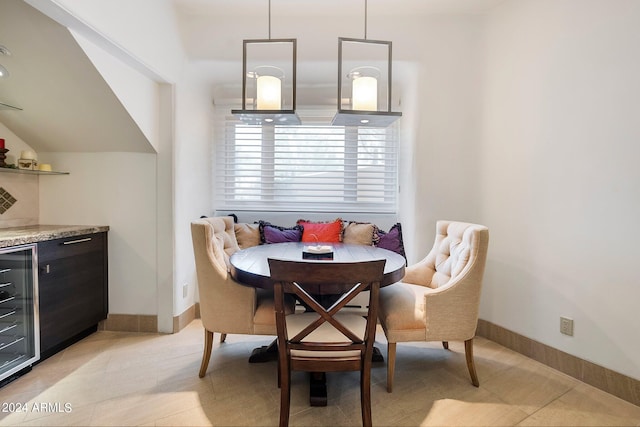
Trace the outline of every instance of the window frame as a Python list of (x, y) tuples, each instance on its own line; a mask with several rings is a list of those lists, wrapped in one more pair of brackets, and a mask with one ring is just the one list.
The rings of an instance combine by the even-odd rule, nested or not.
[[(216, 128), (223, 131), (216, 133), (214, 144), (214, 202), (218, 211), (328, 212), (390, 214), (397, 214), (398, 209), (399, 191), (398, 171), (399, 167), (399, 128), (395, 124), (387, 128), (344, 126), (330, 126), (328, 117), (294, 126), (264, 125), (245, 125), (232, 116), (223, 116)], [(312, 201), (302, 200), (300, 196), (285, 200), (277, 196), (278, 132), (279, 128), (292, 129), (299, 127), (309, 129), (343, 129), (344, 137), (340, 139), (344, 151), (341, 157), (344, 175), (336, 193), (343, 192), (342, 201), (323, 201), (321, 196), (308, 196)], [(239, 157), (237, 128), (243, 129), (260, 128), (260, 164), (259, 200), (242, 200), (238, 195), (238, 161)], [(367, 145), (367, 141), (374, 142), (371, 147), (380, 151), (377, 160), (383, 163), (375, 167), (380, 170), (377, 184), (362, 184), (368, 173), (358, 169), (366, 159), (366, 154), (361, 149)], [(303, 185), (304, 179), (294, 177), (290, 182), (296, 185)], [(318, 143), (314, 138), (309, 138), (311, 143)], [(369, 176), (375, 176), (376, 172), (369, 171)], [(367, 193), (362, 188), (371, 188)], [(304, 141), (304, 136), (297, 141)], [(320, 131), (316, 135), (323, 136)]]

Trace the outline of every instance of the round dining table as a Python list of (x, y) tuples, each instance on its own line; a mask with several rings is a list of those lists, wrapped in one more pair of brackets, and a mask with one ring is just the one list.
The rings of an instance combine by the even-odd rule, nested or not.
[[(268, 258), (274, 258), (288, 260), (311, 262), (362, 262), (382, 259), (386, 260), (383, 280), (380, 286), (386, 286), (398, 282), (403, 278), (406, 261), (403, 256), (389, 250), (367, 245), (337, 243), (321, 244), (332, 246), (332, 259), (303, 259), (303, 253), (311, 244), (300, 242), (284, 242), (286, 243), (265, 244), (251, 247), (235, 252), (230, 258), (230, 272), (233, 279), (244, 285), (264, 289), (273, 289), (273, 282), (270, 277)], [(343, 289), (335, 288), (329, 283), (317, 290), (319, 294), (331, 294), (342, 293)]]
[[(330, 245), (332, 251), (330, 257), (326, 254), (311, 254), (325, 259), (305, 259), (302, 254), (309, 251), (309, 243), (297, 242), (284, 242), (286, 243), (265, 244), (243, 249), (232, 254), (230, 258), (230, 273), (234, 280), (243, 285), (263, 289), (272, 290), (274, 285), (270, 277), (268, 259), (272, 258), (297, 261), (330, 263), (335, 262), (362, 262), (382, 259), (386, 260), (383, 279), (380, 286), (388, 286), (403, 279), (406, 259), (401, 255), (389, 250), (372, 246), (355, 244), (332, 243), (323, 245)], [(311, 375), (310, 392), (310, 406), (326, 406), (327, 399), (326, 390), (326, 375)], [(309, 291), (318, 296), (329, 305), (347, 290), (333, 283), (324, 283)], [(275, 340), (271, 345), (255, 348), (248, 362), (253, 363), (277, 359), (277, 345)], [(382, 356), (377, 348), (374, 348), (374, 361), (383, 361)]]

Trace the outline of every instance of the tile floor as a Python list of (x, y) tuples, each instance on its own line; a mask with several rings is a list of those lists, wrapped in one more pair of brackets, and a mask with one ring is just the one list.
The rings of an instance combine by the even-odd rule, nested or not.
[[(197, 376), (202, 353), (203, 331), (201, 323), (197, 319), (179, 333), (168, 335), (100, 331), (36, 366), (31, 372), (0, 389), (0, 426), (72, 425), (91, 426), (269, 426), (278, 424), (279, 390), (276, 385), (276, 363), (248, 364), (247, 358), (253, 348), (271, 342), (270, 337), (229, 335), (225, 344), (216, 343), (207, 376), (201, 379)], [(372, 391), (374, 426), (472, 426), (640, 426), (640, 408), (585, 384), (483, 338), (477, 338), (475, 352), (480, 388), (470, 385), (462, 343), (451, 343), (449, 352), (438, 343), (398, 344), (396, 378), (393, 394), (385, 392), (386, 368), (384, 363), (374, 363)], [(360, 426), (358, 375), (350, 373), (328, 374), (328, 407), (308, 407), (308, 380), (304, 373), (295, 373), (293, 381), (291, 426)], [(384, 334), (380, 331), (378, 335), (379, 348), (386, 353)]]

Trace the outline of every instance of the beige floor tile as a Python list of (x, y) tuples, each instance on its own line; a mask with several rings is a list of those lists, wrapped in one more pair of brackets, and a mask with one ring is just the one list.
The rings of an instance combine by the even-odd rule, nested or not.
[(333, 426), (337, 427), (346, 426), (356, 426), (361, 425), (361, 414), (354, 418), (351, 418), (344, 414), (340, 407), (336, 406), (316, 407), (308, 407), (304, 410), (290, 415), (289, 426), (305, 426), (316, 427)]
[(214, 393), (215, 399), (207, 403), (202, 405), (201, 410), (196, 414), (199, 421), (204, 416), (210, 421), (211, 425), (221, 426), (230, 425), (277, 425), (278, 421), (279, 400), (275, 401), (272, 394), (269, 390), (263, 389), (253, 390), (245, 385), (246, 392), (242, 395), (226, 395), (222, 393)]
[(526, 426), (640, 426), (640, 408), (616, 397), (579, 382), (577, 386), (526, 419), (519, 425)]
[(187, 427), (191, 426), (196, 427), (200, 427), (213, 426), (213, 424), (204, 408), (199, 407), (188, 410), (182, 411), (164, 418), (157, 419), (149, 425), (156, 426), (165, 426), (169, 427), (176, 426), (183, 426)]
[(493, 376), (482, 383), (483, 388), (495, 394), (507, 403), (517, 407), (528, 414), (532, 414), (562, 395), (580, 383), (579, 381), (532, 360), (527, 359), (517, 365), (505, 370), (499, 374)]
[(425, 426), (512, 426), (526, 418), (527, 414), (516, 407), (503, 402), (491, 393), (479, 389), (474, 392), (470, 392), (465, 396), (458, 398), (446, 398), (431, 402), (431, 406), (423, 413), (419, 412), (410, 416), (416, 425)]
[[(67, 376), (69, 373), (60, 374), (44, 369), (37, 369), (37, 366), (29, 373), (6, 385), (0, 389), (0, 402), (15, 402), (16, 397), (21, 396), (24, 400), (24, 396), (28, 396), (27, 400), (32, 397), (35, 396), (53, 386), (59, 381)], [(0, 411), (0, 417), (3, 415)]]
[[(493, 377), (500, 374), (513, 366), (517, 366), (523, 362), (530, 359), (512, 350), (481, 337), (474, 338), (474, 358), (479, 378), (481, 384)], [(464, 356), (464, 344), (461, 342), (451, 342), (450, 349)], [(469, 375), (467, 370), (458, 368), (456, 372), (464, 372), (465, 376)], [(466, 363), (465, 359), (461, 357), (458, 363)]]
[(174, 392), (172, 393), (159, 393), (131, 394), (120, 398), (116, 398), (96, 404), (90, 425), (95, 426), (111, 426), (138, 425), (153, 422), (157, 419), (167, 417), (183, 411), (200, 407), (203, 400), (208, 403), (211, 399), (211, 395), (202, 395), (197, 392)]

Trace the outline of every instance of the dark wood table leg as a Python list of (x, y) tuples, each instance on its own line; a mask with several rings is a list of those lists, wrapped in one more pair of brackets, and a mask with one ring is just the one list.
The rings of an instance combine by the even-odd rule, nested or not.
[(326, 377), (326, 373), (322, 372), (310, 372), (310, 406), (314, 406), (318, 407), (323, 406), (327, 406), (327, 396)]
[[(327, 406), (327, 396), (326, 373), (322, 372), (311, 372), (310, 375), (310, 406)], [(379, 349), (375, 347), (372, 358), (372, 362), (383, 362), (384, 359)]]
[(253, 349), (252, 353), (249, 359), (249, 363), (262, 363), (272, 361), (277, 361), (278, 355), (277, 340), (273, 340), (268, 346), (263, 346)]
[(384, 359), (381, 352), (378, 348), (374, 346), (372, 356), (372, 362), (384, 362)]
[[(310, 381), (309, 398), (310, 406), (327, 406), (326, 372), (311, 372), (309, 377)], [(278, 359), (277, 340), (275, 340), (267, 346), (262, 346), (254, 349), (249, 359), (249, 363), (262, 363), (272, 361)]]

